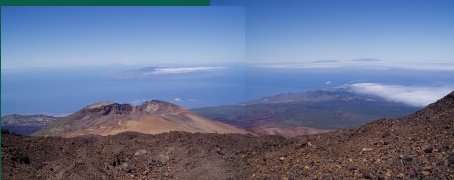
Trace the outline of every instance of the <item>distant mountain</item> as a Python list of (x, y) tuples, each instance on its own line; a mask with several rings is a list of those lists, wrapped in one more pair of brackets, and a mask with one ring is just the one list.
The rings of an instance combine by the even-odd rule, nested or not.
[(287, 93), (274, 96), (266, 97), (236, 105), (230, 105), (191, 109), (196, 112), (212, 119), (249, 129), (254, 129), (264, 127), (276, 127), (280, 128), (297, 127), (306, 127), (320, 129), (338, 129), (356, 127), (380, 118), (402, 116), (416, 111), (420, 108), (401, 103), (389, 101), (380, 97), (355, 93), (346, 88), (332, 88), (332, 89), (309, 91), (296, 93)]
[(375, 58), (359, 58), (357, 59), (352, 59), (352, 61), (363, 62), (377, 62), (382, 60)]
[(12, 132), (23, 135), (29, 135), (54, 122), (58, 120), (60, 118), (51, 116), (39, 114), (37, 115), (23, 115), (13, 114), (11, 115), (7, 115), (2, 117), (2, 129), (6, 129)]
[(287, 93), (279, 94), (274, 96), (264, 97), (259, 99), (246, 102), (245, 104), (251, 105), (252, 104), (268, 104), (291, 103), (307, 103), (326, 102), (343, 101), (347, 102), (362, 101), (387, 101), (380, 97), (356, 93), (351, 91), (347, 88), (340, 87), (338, 88), (333, 88), (321, 90), (306, 91), (302, 92), (292, 93)]
[(99, 135), (112, 135), (128, 131), (150, 134), (156, 134), (165, 132), (176, 131), (210, 133), (239, 133), (243, 134), (247, 133), (246, 131), (224, 123), (214, 121), (192, 112), (174, 104), (162, 101), (154, 100), (147, 101), (140, 105), (134, 106), (129, 104), (107, 103), (98, 103), (91, 105), (44, 128), (33, 134), (40, 136), (56, 136), (71, 137), (90, 134)]

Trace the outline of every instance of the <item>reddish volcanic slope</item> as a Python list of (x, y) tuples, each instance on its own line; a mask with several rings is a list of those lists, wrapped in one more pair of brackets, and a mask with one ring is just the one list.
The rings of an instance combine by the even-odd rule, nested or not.
[(91, 105), (69, 116), (64, 118), (34, 134), (40, 136), (56, 136), (71, 137), (90, 134), (101, 135), (112, 135), (127, 131), (136, 132), (147, 134), (156, 134), (165, 132), (176, 131), (210, 133), (238, 133), (243, 134), (248, 132), (241, 129), (220, 122), (214, 121), (187, 110), (177, 105), (162, 101), (154, 100), (147, 101), (137, 107), (129, 104), (107, 103), (99, 103)]

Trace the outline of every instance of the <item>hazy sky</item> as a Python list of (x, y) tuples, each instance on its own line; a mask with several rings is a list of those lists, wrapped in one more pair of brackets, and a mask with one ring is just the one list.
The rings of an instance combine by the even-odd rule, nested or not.
[(198, 64), (244, 62), (244, 9), (240, 7), (2, 7), (1, 29), (2, 57), (2, 68), (73, 66), (85, 66), (115, 64)]
[(245, 5), (246, 11), (246, 24), (247, 60), (257, 62), (265, 62), (294, 61), (299, 62), (319, 60), (346, 60), (369, 57), (401, 63), (406, 62), (454, 62), (454, 0), (448, 0), (243, 0), (213, 0), (214, 5)]

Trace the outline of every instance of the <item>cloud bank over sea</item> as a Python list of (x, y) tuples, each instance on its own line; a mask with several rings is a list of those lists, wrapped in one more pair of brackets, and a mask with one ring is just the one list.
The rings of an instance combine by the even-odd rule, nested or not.
[(378, 96), (386, 99), (392, 101), (405, 103), (413, 106), (422, 107), (434, 102), (454, 90), (454, 86), (434, 86), (430, 87), (418, 86), (412, 86), (394, 85), (375, 83), (356, 83), (347, 86), (353, 91), (359, 93)]

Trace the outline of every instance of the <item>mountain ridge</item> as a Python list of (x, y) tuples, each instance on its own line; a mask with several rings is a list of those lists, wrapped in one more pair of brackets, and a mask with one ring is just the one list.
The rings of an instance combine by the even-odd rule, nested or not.
[[(390, 102), (385, 99), (379, 97), (351, 92), (348, 88), (328, 88), (325, 89), (292, 93), (284, 93), (273, 96), (261, 98), (237, 105), (227, 105), (193, 109), (189, 110), (180, 108), (176, 105), (167, 103), (159, 100), (150, 100), (137, 105), (126, 104), (124, 103), (102, 102), (93, 103), (81, 109), (70, 117), (59, 118), (64, 121), (56, 124), (70, 123), (67, 119), (82, 119), (79, 123), (84, 125), (81, 129), (90, 129), (90, 126), (95, 125), (90, 131), (95, 132), (80, 132), (80, 134), (95, 133), (100, 128), (104, 129), (103, 134), (108, 134), (106, 128), (121, 127), (123, 123), (127, 122), (136, 123), (135, 128), (141, 128), (140, 132), (147, 131), (137, 124), (144, 121), (134, 121), (134, 119), (141, 119), (150, 114), (154, 114), (169, 119), (180, 120), (173, 125), (179, 126), (176, 130), (199, 132), (187, 126), (182, 127), (177, 123), (185, 123), (177, 116), (183, 116), (188, 115), (197, 117), (201, 115), (209, 119), (237, 127), (259, 135), (267, 134), (280, 135), (287, 137), (327, 132), (329, 130), (356, 127), (381, 117), (394, 117), (401, 116), (416, 111), (418, 108), (395, 102)], [(111, 124), (106, 127), (101, 127), (87, 121), (108, 120), (103, 116), (110, 116), (111, 120), (119, 116), (124, 119), (129, 113), (132, 116), (121, 121), (113, 120), (120, 124)], [(168, 123), (163, 122), (162, 117), (158, 124), (167, 124), (167, 127), (158, 128), (158, 132), (165, 132), (162, 128), (173, 130)], [(40, 129), (45, 126), (41, 126), (37, 128), (33, 127), (35, 131)], [(123, 132), (118, 128), (113, 128), (118, 132)], [(58, 129), (65, 131), (63, 127), (59, 127)], [(44, 134), (41, 132), (36, 132), (37, 135)], [(210, 131), (202, 130), (202, 132), (212, 132)], [(73, 122), (71, 126), (76, 126)]]
[(291, 127), (299, 126), (318, 129), (342, 129), (356, 127), (379, 118), (388, 117), (396, 117), (405, 115), (417, 111), (419, 108), (402, 103), (389, 101), (381, 97), (356, 93), (350, 91), (346, 88), (331, 88), (327, 89), (292, 93), (284, 93), (268, 97), (264, 97), (235, 105), (226, 105), (202, 108), (190, 109), (209, 118), (248, 129), (262, 126)]
[(105, 135), (111, 135), (127, 131), (131, 131), (152, 134), (173, 131), (199, 132), (206, 133), (247, 133), (246, 131), (224, 123), (213, 121), (183, 108), (177, 105), (163, 101), (157, 100), (150, 100), (136, 106), (130, 104), (110, 103), (96, 103), (88, 106), (33, 134), (40, 136), (58, 136), (71, 137), (90, 134)]

